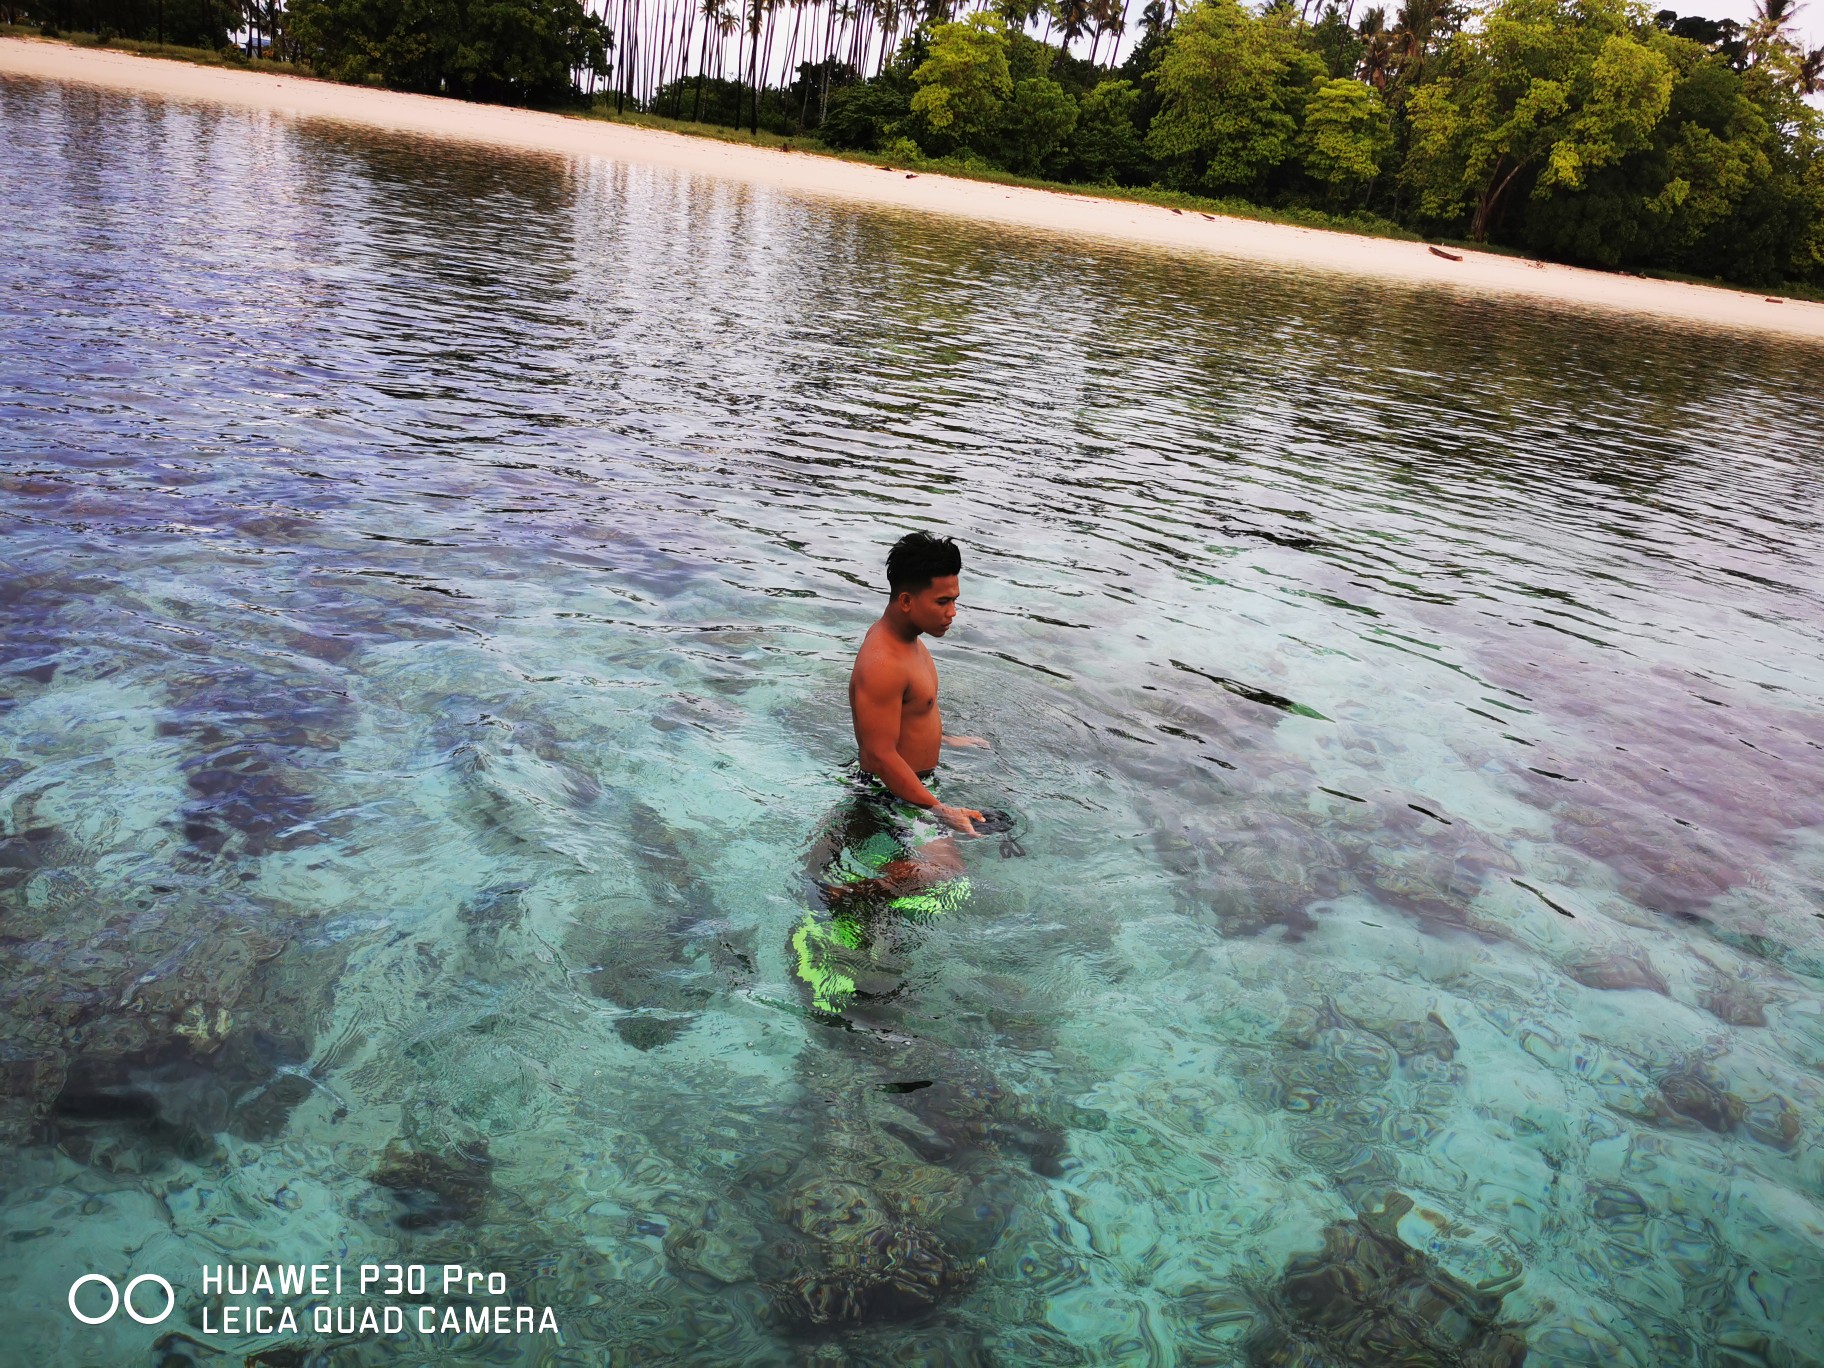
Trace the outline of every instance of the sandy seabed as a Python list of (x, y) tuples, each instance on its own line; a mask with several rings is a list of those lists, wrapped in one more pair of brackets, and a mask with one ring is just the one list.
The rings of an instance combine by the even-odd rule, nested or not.
[(78, 82), (155, 97), (218, 103), (522, 150), (605, 158), (754, 183), (855, 204), (949, 216), (1110, 243), (1145, 246), (1456, 291), (1508, 295), (1567, 310), (1596, 310), (1740, 332), (1824, 339), (1824, 305), (1712, 287), (1617, 275), (1478, 252), (1447, 261), (1425, 245), (1202, 214), (1114, 200), (892, 170), (811, 154), (791, 153), (593, 120), (241, 70), (226, 69), (29, 39), (0, 39), (0, 75)]

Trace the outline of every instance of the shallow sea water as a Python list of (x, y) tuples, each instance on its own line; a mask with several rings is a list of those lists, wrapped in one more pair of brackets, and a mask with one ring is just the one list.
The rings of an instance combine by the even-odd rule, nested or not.
[[(18, 1362), (306, 1363), (1803, 1364), (1824, 1358), (1824, 519), (1815, 350), (869, 212), (657, 170), (517, 156), (7, 79), (0, 82), (0, 1051), (0, 1289)], [(810, 1017), (787, 942), (808, 908), (804, 861), (851, 753), (843, 684), (892, 539), (914, 525), (951, 530), (966, 547), (964, 615), (937, 651), (947, 727), (994, 743), (946, 762), (946, 793), (1019, 813), (1024, 860), (973, 844), (971, 903), (899, 937), (888, 992), (833, 1026)], [(510, 1303), (555, 1309), (558, 1335), (206, 1335), (202, 1264), (457, 1262), (504, 1274)], [(77, 1324), (64, 1298), (85, 1271), (170, 1277), (179, 1310), (161, 1326)]]

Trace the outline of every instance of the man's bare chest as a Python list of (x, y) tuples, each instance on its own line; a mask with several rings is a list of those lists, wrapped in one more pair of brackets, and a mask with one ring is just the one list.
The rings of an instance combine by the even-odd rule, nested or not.
[(938, 687), (938, 677), (934, 662), (926, 655), (923, 659), (914, 663), (908, 674), (902, 702), (906, 712), (924, 712), (935, 705)]

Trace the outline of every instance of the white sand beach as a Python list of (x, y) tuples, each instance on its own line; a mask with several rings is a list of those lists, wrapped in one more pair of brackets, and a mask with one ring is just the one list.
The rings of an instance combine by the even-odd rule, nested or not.
[(0, 39), (0, 75), (78, 82), (159, 98), (219, 102), (306, 119), (321, 119), (505, 147), (668, 167), (857, 204), (956, 217), (1099, 240), (1463, 291), (1517, 296), (1558, 308), (1629, 313), (1669, 323), (1824, 340), (1824, 304), (1768, 299), (1753, 293), (1593, 271), (1480, 252), (1462, 252), (1458, 261), (1437, 256), (1425, 245), (1202, 214), (1088, 196), (1013, 187), (860, 164), (818, 155), (778, 151), (580, 118), (159, 59), (30, 39)]

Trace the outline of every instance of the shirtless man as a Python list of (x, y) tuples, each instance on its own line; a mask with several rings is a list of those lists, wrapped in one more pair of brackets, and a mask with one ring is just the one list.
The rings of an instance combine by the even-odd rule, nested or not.
[(887, 561), (890, 600), (882, 616), (867, 632), (850, 676), (849, 697), (862, 770), (877, 777), (897, 799), (931, 813), (950, 828), (971, 836), (981, 812), (942, 804), (925, 785), (936, 770), (941, 744), (975, 748), (988, 744), (979, 738), (943, 736), (937, 700), (938, 679), (935, 664), (921, 635), (943, 636), (954, 621), (960, 596), (960, 552), (953, 542), (915, 531), (894, 544)]
[(901, 854), (864, 877), (823, 884), (832, 901), (897, 895), (964, 875), (963, 862), (949, 831), (974, 836), (981, 811), (944, 804), (931, 790), (942, 745), (980, 748), (988, 743), (975, 737), (943, 736), (937, 701), (938, 680), (935, 664), (921, 636), (943, 636), (955, 618), (959, 598), (960, 552), (953, 542), (920, 532), (905, 535), (891, 550), (887, 564), (890, 598), (882, 616), (867, 632), (852, 670), (849, 694), (864, 789), (846, 825), (852, 839), (879, 825), (893, 830)]
[(986, 746), (976, 738), (943, 736), (937, 702), (937, 672), (922, 635), (943, 636), (955, 618), (959, 594), (960, 554), (953, 542), (916, 532), (899, 540), (888, 557), (889, 602), (861, 645), (850, 678), (850, 702), (859, 755), (859, 773), (807, 852), (806, 872), (822, 897), (827, 919), (810, 910), (793, 931), (789, 947), (816, 1012), (839, 1017), (858, 999), (893, 997), (903, 981), (892, 960), (907, 922), (951, 911), (967, 903), (972, 888), (953, 834), (975, 835), (984, 813), (943, 803), (931, 790), (942, 745)]

